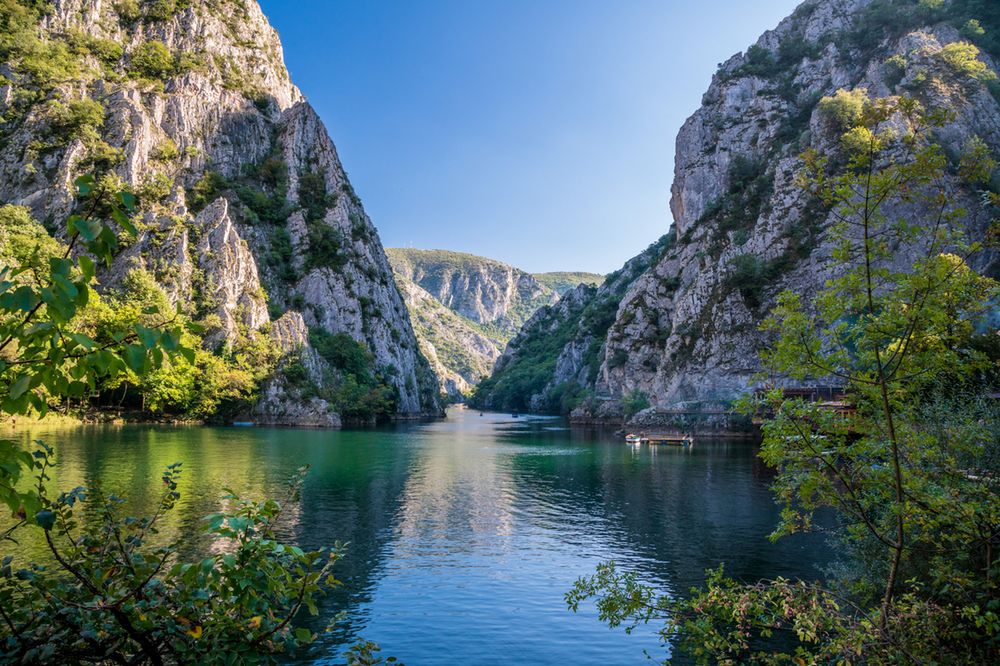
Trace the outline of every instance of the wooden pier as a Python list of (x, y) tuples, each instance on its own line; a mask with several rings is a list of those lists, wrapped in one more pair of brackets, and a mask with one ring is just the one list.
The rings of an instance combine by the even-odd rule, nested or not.
[(649, 444), (679, 446), (691, 446), (693, 443), (693, 438), (686, 435), (652, 435), (647, 438)]
[(633, 444), (646, 444), (657, 445), (680, 446), (692, 446), (694, 441), (690, 435), (662, 434), (648, 435), (630, 435), (626, 436), (626, 442)]

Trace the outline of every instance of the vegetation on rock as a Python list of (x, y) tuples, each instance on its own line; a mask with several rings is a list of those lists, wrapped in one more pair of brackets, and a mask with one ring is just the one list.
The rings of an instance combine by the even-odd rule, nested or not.
[(603, 282), (606, 276), (593, 273), (583, 272), (558, 272), (533, 273), (532, 276), (541, 284), (549, 288), (561, 296), (581, 284), (586, 284), (594, 286), (600, 286)]
[[(284, 507), (297, 501), (305, 467), (289, 484), (289, 495), (283, 502), (247, 500), (228, 490), (224, 498), (228, 510), (205, 517), (205, 530), (217, 547), (214, 554), (196, 562), (178, 561), (178, 544), (158, 538), (158, 527), (178, 501), (179, 462), (168, 466), (162, 474), (163, 490), (153, 515), (140, 517), (126, 515), (123, 498), (106, 494), (98, 487), (79, 487), (56, 494), (50, 489), (53, 450), (39, 441), (37, 450), (26, 452), (11, 442), (0, 442), (0, 503), (12, 512), (15, 522), (0, 535), (0, 544), (8, 547), (23, 530), (39, 530), (51, 560), (26, 563), (14, 554), (0, 558), (0, 660), (23, 663), (219, 663), (272, 661), (275, 654), (289, 654), (316, 637), (295, 621), (301, 609), (317, 614), (315, 599), (322, 589), (339, 583), (328, 573), (343, 551), (341, 546), (307, 552), (278, 540), (274, 534)], [(93, 289), (95, 262), (89, 255), (109, 264), (118, 247), (118, 234), (135, 235), (130, 216), (137, 202), (129, 192), (107, 192), (88, 177), (76, 181), (83, 212), (68, 219), (66, 248), (52, 240), (17, 207), (0, 208), (0, 234), (23, 242), (5, 245), (0, 256), (18, 258), (18, 267), (0, 269), (0, 386), (5, 397), (0, 407), (3, 414), (46, 413), (49, 402), (78, 397), (126, 374), (144, 381), (176, 362), (193, 363), (195, 351), (184, 340), (185, 332), (162, 300), (141, 310), (156, 320), (138, 322), (126, 314), (95, 335), (79, 323), (98, 298)], [(377, 648), (367, 643), (351, 653), (352, 664)], [(357, 352), (350, 350), (348, 362), (357, 362)], [(107, 210), (110, 221), (97, 216)]]
[[(480, 383), (469, 403), (480, 408), (545, 412), (567, 414), (590, 397), (603, 357), (605, 339), (615, 319), (622, 298), (636, 277), (660, 257), (673, 240), (673, 234), (667, 234), (653, 244), (638, 258), (622, 269), (608, 275), (599, 288), (584, 284), (569, 292), (556, 305), (543, 308), (536, 313), (512, 342), (491, 376)], [(557, 360), (570, 343), (580, 343), (583, 347), (579, 367), (583, 377), (556, 378)]]

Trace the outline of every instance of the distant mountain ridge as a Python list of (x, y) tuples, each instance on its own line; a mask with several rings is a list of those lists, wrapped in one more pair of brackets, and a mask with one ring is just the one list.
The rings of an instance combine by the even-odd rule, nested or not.
[(546, 272), (542, 273), (533, 273), (532, 276), (540, 283), (550, 288), (561, 296), (572, 290), (582, 284), (593, 286), (599, 286), (605, 281), (605, 276), (600, 274), (585, 272)]
[(558, 300), (558, 294), (524, 271), (499, 261), (466, 253), (433, 249), (390, 248), (387, 252), (395, 273), (403, 275), (432, 295), (436, 300), (458, 314), (477, 324), (502, 346), (517, 333), (523, 323), (541, 306), (551, 304)]
[(454, 251), (405, 248), (388, 248), (386, 252), (394, 272), (399, 290), (403, 294), (423, 353), (430, 361), (438, 375), (441, 391), (455, 400), (468, 395), (482, 378), (487, 377), (509, 341), (540, 308), (554, 304), (561, 295), (581, 284), (600, 284), (604, 276), (581, 272), (556, 272), (533, 275), (497, 260)]

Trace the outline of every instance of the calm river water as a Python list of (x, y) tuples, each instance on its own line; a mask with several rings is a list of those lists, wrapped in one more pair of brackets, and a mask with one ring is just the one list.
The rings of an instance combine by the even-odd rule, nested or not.
[(289, 516), (285, 537), (308, 548), (346, 540), (350, 547), (337, 572), (345, 587), (324, 598), (322, 625), (339, 610), (350, 619), (322, 639), (308, 659), (316, 663), (341, 663), (344, 649), (361, 637), (377, 642), (409, 666), (440, 664), (644, 664), (644, 650), (661, 659), (667, 654), (651, 628), (629, 636), (600, 624), (591, 606), (576, 614), (567, 611), (562, 597), (577, 577), (590, 573), (598, 562), (613, 559), (670, 591), (683, 592), (702, 581), (704, 569), (724, 561), (729, 575), (747, 579), (776, 575), (817, 577), (828, 552), (818, 537), (791, 537), (773, 545), (766, 539), (779, 514), (768, 490), (770, 475), (748, 443), (699, 441), (692, 449), (632, 447), (609, 435), (567, 428), (560, 419), (485, 414), (455, 408), (444, 421), (378, 430), (337, 432), (293, 429), (124, 427), (20, 432), (18, 438), (44, 437), (56, 447), (60, 463), (52, 477), (61, 490), (100, 481), (106, 489), (127, 496), (134, 513), (146, 510), (160, 492), (159, 473), (167, 464), (183, 460), (182, 499), (163, 531), (179, 537), (192, 558), (208, 545), (199, 535), (199, 518), (217, 510), (224, 485), (251, 496), (279, 495), (282, 484), (302, 463), (312, 465), (300, 507)]

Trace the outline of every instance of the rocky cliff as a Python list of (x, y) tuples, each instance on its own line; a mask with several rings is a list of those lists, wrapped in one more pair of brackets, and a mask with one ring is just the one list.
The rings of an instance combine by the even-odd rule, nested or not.
[(335, 425), (340, 421), (331, 395), (347, 377), (334, 354), (314, 354), (309, 341), (344, 334), (360, 345), (370, 366), (363, 374), (391, 388), (393, 409), (402, 416), (438, 413), (435, 377), (422, 355), (377, 233), (349, 181), (321, 120), (289, 79), (278, 37), (254, 0), (55, 0), (47, 2), (10, 1), (0, 24), (0, 201), (24, 206), (57, 234), (76, 204), (71, 193), (72, 178), (84, 172), (103, 174), (103, 182), (135, 190), (142, 204), (140, 234), (101, 277), (102, 289), (112, 289), (136, 269), (149, 273), (184, 314), (209, 324), (204, 343), (221, 354), (232, 352), (250, 332), (268, 333), (285, 354), (307, 359), (308, 387), (290, 380), (280, 371), (267, 381), (255, 411), (258, 421)]
[(559, 298), (555, 291), (543, 285), (528, 273), (496, 260), (463, 253), (441, 250), (425, 250), (405, 248), (390, 248), (388, 253), (395, 272), (414, 282), (447, 308), (476, 323), (504, 345), (539, 307), (553, 303)]
[(600, 286), (583, 282), (564, 294), (557, 303), (537, 310), (507, 347), (495, 366), (492, 375), (478, 386), (470, 403), (479, 408), (499, 410), (528, 410), (540, 412), (567, 412), (585, 399), (594, 397), (597, 392), (606, 393), (608, 389), (600, 385), (599, 375), (607, 333), (613, 323), (622, 298), (632, 286), (672, 246), (673, 236), (670, 232), (617, 271), (606, 276)]
[[(864, 98), (912, 95), (928, 107), (949, 108), (955, 114), (936, 135), (951, 160), (951, 173), (944, 186), (959, 206), (966, 206), (973, 234), (983, 234), (994, 212), (982, 210), (980, 193), (958, 176), (958, 156), (970, 142), (980, 141), (995, 154), (1000, 153), (1000, 89), (996, 76), (1000, 45), (1000, 5), (980, 0), (809, 0), (744, 53), (737, 54), (721, 65), (699, 107), (678, 133), (671, 207), (676, 242), (624, 293), (604, 340), (594, 380), (579, 382), (582, 388), (616, 398), (640, 390), (658, 405), (695, 400), (729, 400), (748, 388), (764, 341), (757, 327), (781, 290), (788, 289), (810, 296), (831, 276), (831, 244), (825, 234), (833, 215), (796, 184), (801, 152), (810, 149), (836, 159), (843, 130), (821, 112), (820, 99), (845, 91)], [(972, 259), (974, 267), (993, 276), (998, 272), (995, 257), (986, 252)], [(567, 343), (552, 359), (573, 355), (573, 346)], [(990, 186), (996, 192), (1000, 183), (995, 177)], [(899, 257), (905, 261), (907, 248), (900, 248)], [(904, 209), (888, 214), (907, 216)], [(559, 378), (549, 371), (548, 382)]]
[(467, 395), (482, 378), (488, 376), (495, 361), (509, 340), (538, 308), (556, 302), (558, 294), (525, 272), (496, 260), (451, 251), (390, 248), (387, 252), (401, 290), (404, 294), (423, 350), (437, 370), (442, 391), (454, 399)]
[(489, 375), (499, 354), (498, 341), (487, 336), (475, 323), (447, 308), (421, 287), (405, 277), (397, 274), (397, 283), (406, 303), (422, 353), (428, 359), (438, 378), (441, 393), (453, 400), (460, 400), (469, 395), (480, 380)]

